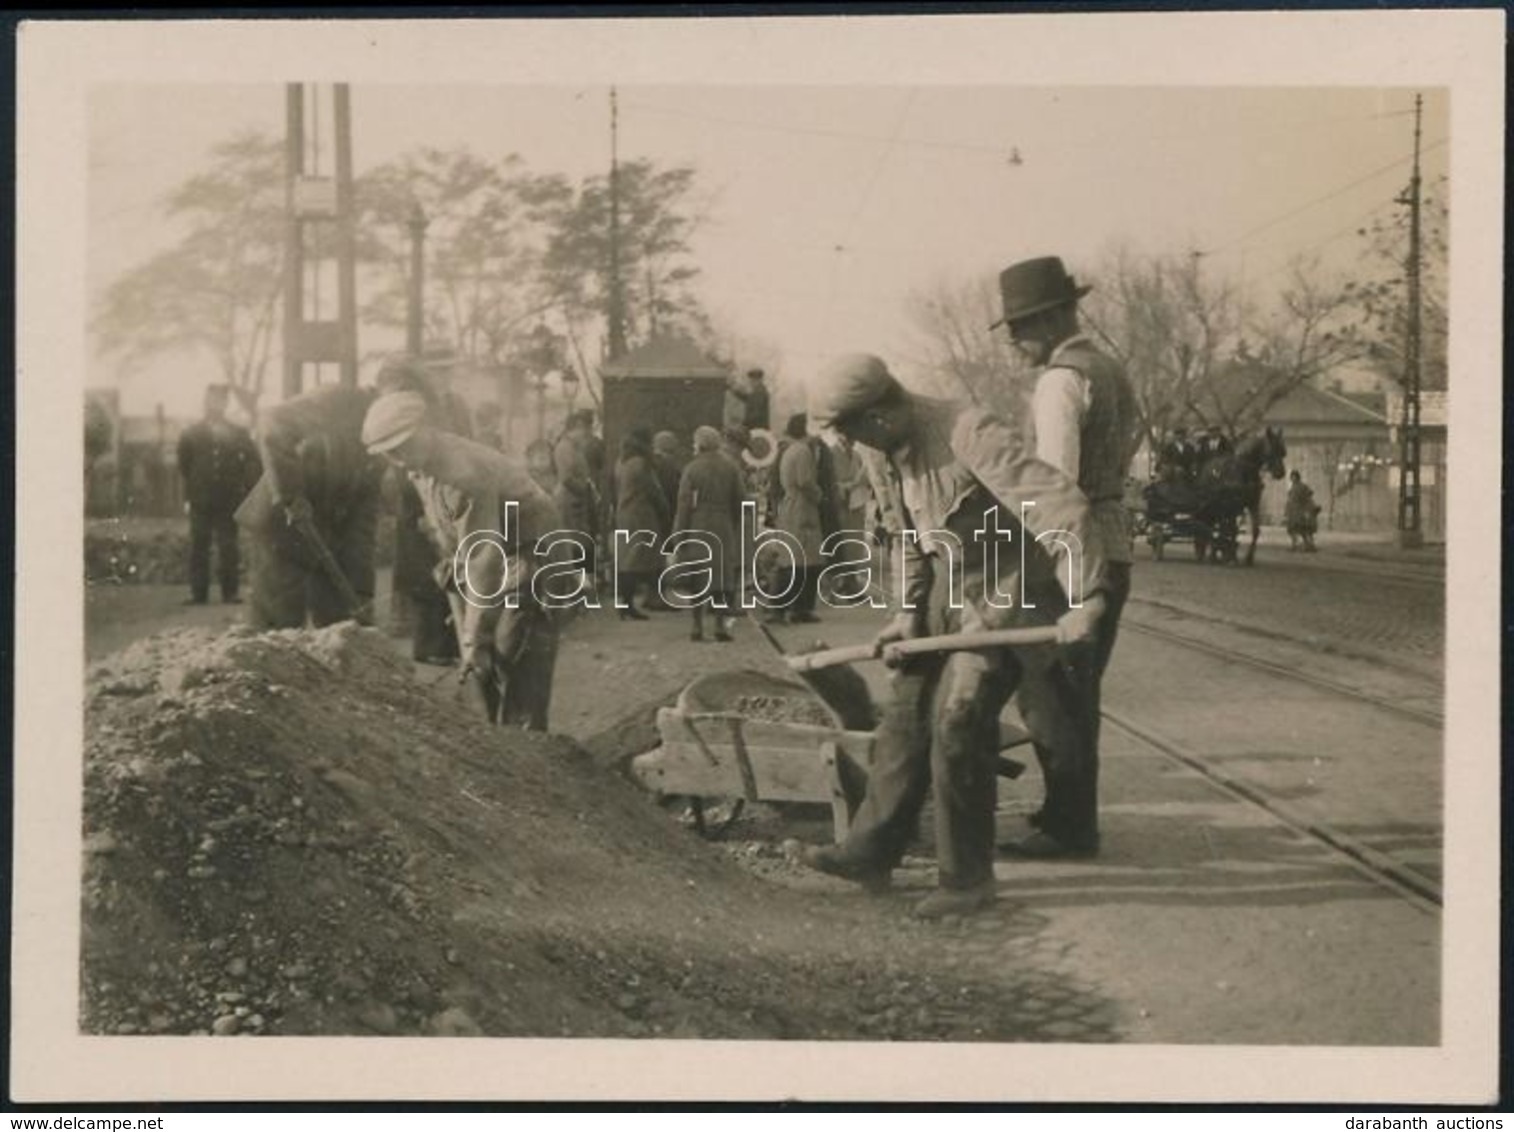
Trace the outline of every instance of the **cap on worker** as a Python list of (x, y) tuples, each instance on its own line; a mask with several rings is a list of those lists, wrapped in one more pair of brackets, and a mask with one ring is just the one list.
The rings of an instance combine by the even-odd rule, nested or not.
[(1020, 261), (1007, 267), (999, 276), (1003, 316), (991, 325), (991, 329), (1078, 299), (1087, 294), (1092, 288), (1078, 285), (1059, 257), (1049, 256)]
[(668, 430), (660, 430), (652, 437), (652, 448), (655, 453), (666, 456), (673, 456), (677, 454), (679, 446), (678, 436), (673, 432)]
[(371, 454), (389, 451), (409, 439), (425, 419), (427, 409), (426, 402), (420, 394), (408, 390), (383, 395), (376, 399), (366, 414), (361, 433), (362, 442)]
[(839, 419), (878, 403), (902, 388), (881, 358), (871, 354), (854, 353), (840, 356), (824, 366), (809, 385), (808, 412), (810, 425), (817, 429), (829, 428)]
[(696, 428), (693, 434), (693, 446), (696, 453), (702, 453), (718, 451), (721, 445), (721, 433), (713, 427), (706, 425), (701, 425)]

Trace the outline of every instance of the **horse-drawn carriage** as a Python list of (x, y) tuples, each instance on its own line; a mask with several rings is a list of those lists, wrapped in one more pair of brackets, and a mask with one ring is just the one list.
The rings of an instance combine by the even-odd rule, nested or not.
[(1196, 559), (1219, 564), (1235, 564), (1242, 561), (1239, 550), (1241, 516), (1249, 516), (1252, 536), (1243, 563), (1252, 565), (1260, 528), (1260, 504), (1264, 470), (1275, 479), (1283, 478), (1286, 450), (1280, 431), (1269, 427), (1262, 432), (1207, 452), (1173, 454), (1172, 445), (1164, 445), (1158, 478), (1143, 489), (1143, 508), (1133, 527), (1143, 533), (1155, 559), (1163, 560), (1168, 544), (1191, 542)]

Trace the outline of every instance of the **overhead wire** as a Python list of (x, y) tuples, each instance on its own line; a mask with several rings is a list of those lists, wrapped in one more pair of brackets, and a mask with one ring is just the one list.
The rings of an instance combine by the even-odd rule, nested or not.
[[(1342, 195), (1413, 160), (1411, 153), (1396, 159), (1342, 185), (1255, 226), (1239, 236), (1203, 250), (1204, 255), (1224, 254), (1246, 243), (1256, 236), (1319, 205)], [(1444, 138), (1423, 147), (1422, 152), (1429, 152), (1447, 144), (1450, 139)]]

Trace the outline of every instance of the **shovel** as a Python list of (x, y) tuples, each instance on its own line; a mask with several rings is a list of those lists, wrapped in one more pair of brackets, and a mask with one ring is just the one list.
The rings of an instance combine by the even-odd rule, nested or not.
[(291, 521), (294, 527), (316, 558), (322, 569), (346, 605), (350, 616), (360, 621), (366, 621), (371, 613), (368, 604), (359, 597), (311, 519), (303, 518)]
[(904, 639), (891, 643), (880, 650), (870, 644), (828, 649), (802, 654), (785, 655), (784, 659), (790, 668), (800, 673), (863, 661), (902, 658), (926, 654), (976, 650), (1024, 645), (1055, 643), (1057, 639), (1056, 626), (1043, 627), (1002, 629)]

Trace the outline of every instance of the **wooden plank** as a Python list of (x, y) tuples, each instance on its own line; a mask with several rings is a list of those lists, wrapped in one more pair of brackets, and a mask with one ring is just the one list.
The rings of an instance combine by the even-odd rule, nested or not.
[(838, 844), (844, 841), (848, 835), (850, 823), (850, 808), (842, 780), (840, 762), (843, 757), (834, 741), (821, 744), (820, 752), (821, 760), (830, 784), (834, 834), (834, 839)]
[[(748, 797), (735, 750), (728, 742), (709, 742), (703, 747), (684, 737), (631, 760), (632, 773), (646, 788), (666, 794), (731, 797)], [(747, 747), (753, 778), (753, 787), (759, 800), (829, 803), (833, 792), (830, 777), (817, 755), (819, 745), (804, 747)], [(867, 764), (867, 745), (834, 742), (840, 757), (849, 758), (864, 768)], [(717, 760), (714, 766), (707, 760), (706, 750)]]

